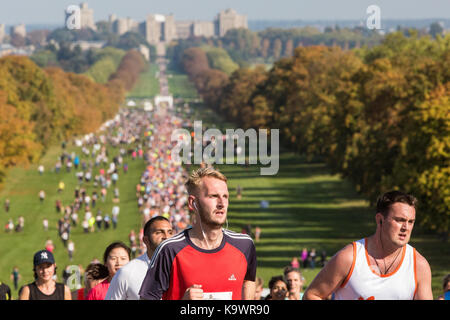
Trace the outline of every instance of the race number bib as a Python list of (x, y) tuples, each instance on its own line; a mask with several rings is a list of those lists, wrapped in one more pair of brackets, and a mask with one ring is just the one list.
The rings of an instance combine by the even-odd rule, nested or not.
[(232, 292), (204, 292), (203, 295), (203, 299), (206, 300), (232, 300)]

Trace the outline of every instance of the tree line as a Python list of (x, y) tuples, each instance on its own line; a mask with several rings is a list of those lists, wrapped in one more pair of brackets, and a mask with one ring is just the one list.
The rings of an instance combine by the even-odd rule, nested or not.
[(257, 32), (246, 29), (231, 29), (223, 37), (217, 38), (208, 38), (198, 37), (178, 40), (168, 47), (168, 55), (172, 63), (173, 68), (181, 68), (179, 62), (184, 51), (191, 47), (207, 46), (224, 49), (229, 54), (233, 61), (242, 67), (246, 67), (253, 61), (262, 61), (266, 63), (271, 63), (283, 57), (289, 57), (293, 55), (294, 49), (301, 46), (322, 45), (331, 46), (336, 45), (346, 50), (366, 46), (370, 47), (379, 44), (383, 37), (375, 31), (371, 31), (364, 28), (340, 28), (337, 26), (334, 28), (329, 27), (322, 32), (316, 28), (312, 27), (295, 28), (289, 29), (271, 28)]
[(373, 203), (380, 194), (388, 190), (398, 189), (413, 193), (419, 200), (418, 223), (447, 237), (450, 224), (450, 35), (434, 38), (412, 32), (406, 37), (401, 31), (387, 35), (380, 45), (350, 50), (345, 50), (338, 46), (308, 46), (295, 48), (293, 56), (279, 59), (268, 72), (262, 67), (238, 69), (229, 76), (224, 72), (210, 68), (205, 52), (200, 48), (189, 48), (184, 51), (181, 61), (185, 71), (193, 81), (206, 104), (242, 128), (279, 128), (281, 141), (285, 147), (305, 155), (310, 159), (317, 157), (324, 159), (333, 172), (349, 179), (355, 186), (357, 191), (364, 195)]
[(67, 139), (74, 135), (81, 135), (95, 131), (107, 120), (112, 118), (118, 111), (120, 105), (124, 100), (126, 91), (132, 87), (140, 73), (147, 67), (145, 60), (140, 53), (134, 50), (130, 50), (125, 54), (117, 70), (110, 77), (108, 82), (104, 84), (95, 83), (86, 76), (64, 71), (56, 67), (40, 68), (26, 56), (8, 56), (0, 59), (0, 183), (4, 177), (6, 168), (18, 165), (26, 165), (36, 162), (50, 145), (55, 142)]

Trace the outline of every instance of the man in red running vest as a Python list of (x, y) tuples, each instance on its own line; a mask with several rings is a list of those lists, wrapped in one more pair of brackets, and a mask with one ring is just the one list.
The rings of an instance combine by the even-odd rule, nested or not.
[(222, 228), (226, 222), (229, 197), (226, 177), (213, 168), (201, 168), (192, 173), (186, 184), (188, 195), (188, 207), (195, 212), (192, 227), (161, 243), (156, 250), (151, 260), (149, 268), (139, 293), (141, 299), (152, 300), (158, 299), (173, 300), (199, 300), (203, 299), (220, 300), (232, 300), (253, 299), (255, 291), (256, 263), (256, 255), (254, 243), (248, 235), (238, 233)]

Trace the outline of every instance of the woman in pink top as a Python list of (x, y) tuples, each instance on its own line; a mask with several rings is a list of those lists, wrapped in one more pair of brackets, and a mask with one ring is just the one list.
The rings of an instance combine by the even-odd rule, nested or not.
[(293, 257), (292, 261), (291, 259), (291, 264), (292, 268), (300, 269), (298, 268), (300, 268), (300, 264), (299, 261), (297, 257)]
[(87, 300), (104, 300), (111, 281), (115, 274), (119, 269), (130, 261), (131, 249), (122, 242), (114, 242), (107, 247), (104, 253), (104, 263), (107, 268), (109, 272), (109, 276), (103, 281), (90, 290), (87, 297)]

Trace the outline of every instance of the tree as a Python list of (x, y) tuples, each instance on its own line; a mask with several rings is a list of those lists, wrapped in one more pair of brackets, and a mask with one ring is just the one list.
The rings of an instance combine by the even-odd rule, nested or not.
[[(265, 81), (266, 77), (265, 70), (261, 67), (253, 69), (239, 69), (233, 73), (223, 88), (219, 101), (219, 109), (220, 113), (225, 115), (227, 119), (236, 123), (240, 126), (245, 128), (254, 127), (255, 124), (253, 119), (254, 113), (253, 114), (254, 108), (252, 98), (256, 91), (256, 87)], [(261, 101), (257, 100), (258, 106)], [(261, 125), (260, 121), (258, 121), (258, 125)]]
[(262, 44), (261, 52), (261, 56), (264, 58), (267, 58), (269, 53), (270, 45), (270, 40), (268, 38), (264, 38)]
[(272, 55), (275, 60), (277, 60), (281, 57), (282, 47), (282, 42), (280, 38), (276, 38), (274, 42)]
[(430, 25), (430, 27), (429, 34), (434, 38), (435, 38), (439, 35), (441, 35), (442, 36), (444, 32), (444, 29), (439, 22), (435, 22)]
[(196, 47), (192, 47), (194, 48), (189, 48), (184, 51), (181, 59), (183, 68), (190, 78), (193, 79), (200, 73), (204, 71), (209, 69), (209, 64), (207, 56), (203, 49)]
[(292, 39), (288, 39), (286, 43), (284, 53), (283, 55), (286, 57), (290, 57), (292, 56), (294, 52), (294, 48), (293, 41)]
[(228, 75), (230, 75), (239, 68), (239, 65), (237, 64), (231, 59), (226, 50), (219, 48), (210, 47), (206, 47), (202, 49), (204, 49), (208, 58), (208, 61), (210, 68), (220, 70), (224, 72)]

